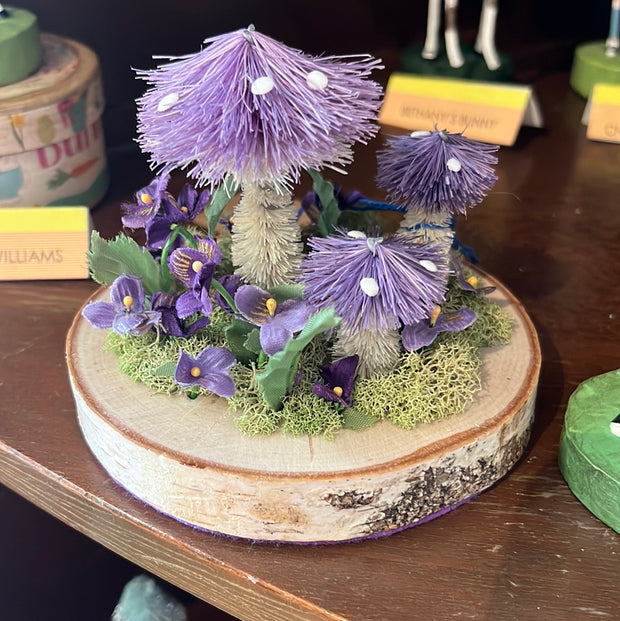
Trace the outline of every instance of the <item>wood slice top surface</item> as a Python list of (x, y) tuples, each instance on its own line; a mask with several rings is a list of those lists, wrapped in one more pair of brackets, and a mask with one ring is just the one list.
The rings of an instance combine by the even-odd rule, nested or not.
[[(385, 420), (361, 432), (341, 429), (332, 441), (319, 437), (295, 437), (277, 432), (269, 436), (244, 436), (235, 426), (233, 416), (228, 412), (226, 401), (217, 397), (200, 397), (193, 401), (182, 395), (159, 395), (120, 372), (115, 354), (102, 350), (107, 331), (95, 329), (78, 314), (67, 339), (68, 366), (74, 386), (91, 411), (132, 442), (169, 456), (184, 464), (221, 470), (242, 471), (247, 475), (290, 478), (295, 476), (329, 478), (343, 476), (352, 471), (387, 471), (418, 463), (475, 441), (478, 437), (498, 428), (522, 407), (535, 389), (540, 365), (540, 353), (535, 330), (518, 301), (499, 283), (487, 278), (498, 287), (491, 297), (503, 306), (515, 320), (509, 345), (483, 350), (482, 388), (475, 396), (474, 402), (461, 414), (428, 424), (421, 424), (413, 430), (403, 430)], [(107, 291), (101, 288), (91, 300), (106, 299)]]

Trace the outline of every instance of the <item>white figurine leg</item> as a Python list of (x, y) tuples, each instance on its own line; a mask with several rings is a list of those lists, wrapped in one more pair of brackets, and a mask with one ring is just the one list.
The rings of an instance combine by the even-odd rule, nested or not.
[(495, 37), (498, 7), (498, 0), (484, 0), (481, 13), (478, 33), (475, 45), (475, 50), (482, 54), (489, 70), (493, 71), (499, 68), (501, 64), (500, 58), (495, 46)]
[(439, 31), (441, 19), (440, 9), (441, 7), (441, 0), (429, 0), (428, 7), (427, 28), (424, 46), (421, 54), (424, 59), (434, 60), (438, 55), (439, 41)]
[(450, 66), (456, 68), (463, 66), (464, 60), (461, 49), (458, 32), (458, 21), (457, 17), (458, 11), (458, 0), (445, 0), (445, 36), (446, 52)]
[(612, 0), (611, 7), (611, 13), (609, 35), (606, 41), (606, 56), (611, 57), (617, 56), (620, 50), (620, 0)]

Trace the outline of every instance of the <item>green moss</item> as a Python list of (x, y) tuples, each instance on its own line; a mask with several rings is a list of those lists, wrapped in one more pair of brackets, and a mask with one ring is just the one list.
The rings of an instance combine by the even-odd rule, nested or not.
[(272, 434), (279, 426), (282, 414), (271, 409), (263, 399), (255, 379), (256, 369), (254, 365), (248, 367), (238, 364), (230, 370), (236, 388), (234, 396), (228, 400), (229, 410), (237, 416), (236, 423), (238, 429), (247, 435)]
[[(393, 372), (382, 377), (357, 380), (352, 403), (361, 420), (386, 419), (405, 429), (462, 412), (480, 388), (480, 348), (508, 343), (512, 327), (512, 319), (500, 306), (486, 297), (462, 290), (453, 281), (443, 307), (448, 311), (467, 306), (476, 312), (478, 317), (473, 326), (461, 332), (441, 334), (432, 345), (417, 352), (403, 353), (398, 366)], [(237, 389), (234, 397), (227, 401), (238, 428), (246, 435), (270, 434), (279, 429), (284, 433), (332, 438), (345, 422), (339, 406), (325, 401), (312, 393), (312, 384), (319, 380), (319, 368), (329, 362), (329, 343), (322, 336), (313, 340), (301, 354), (296, 385), (284, 401), (282, 411), (274, 411), (264, 401), (255, 378), (257, 371), (254, 365), (248, 367), (238, 364), (230, 370)], [(118, 355), (121, 370), (135, 380), (145, 383), (152, 391), (170, 394), (179, 391), (171, 376), (159, 376), (156, 371), (166, 363), (176, 362), (180, 346), (194, 357), (207, 345), (226, 346), (225, 331), (232, 318), (215, 306), (209, 326), (187, 339), (159, 336), (151, 333), (141, 337), (124, 337), (112, 332), (108, 336), (106, 347)]]
[(307, 389), (296, 387), (286, 398), (282, 412), (282, 430), (293, 435), (306, 435), (315, 436), (322, 435), (328, 439), (332, 439), (335, 431), (342, 427), (342, 416), (333, 403), (325, 401)]
[(464, 331), (469, 342), (477, 348), (508, 344), (512, 330), (512, 318), (501, 306), (487, 297), (463, 290), (456, 283), (452, 282), (443, 307), (447, 311), (456, 310), (465, 306), (476, 312), (477, 320), (471, 327)]
[(410, 430), (420, 423), (431, 422), (462, 411), (473, 399), (474, 394), (480, 387), (479, 371), (480, 361), (475, 347), (470, 344), (464, 333), (446, 333), (432, 345), (418, 352), (410, 352), (403, 355), (397, 369), (391, 373), (381, 377), (357, 380), (352, 406), (369, 415), (388, 419), (400, 427)]

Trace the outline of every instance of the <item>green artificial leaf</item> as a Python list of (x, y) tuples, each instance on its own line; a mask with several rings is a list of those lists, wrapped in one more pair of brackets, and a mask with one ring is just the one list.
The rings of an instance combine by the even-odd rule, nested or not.
[(246, 348), (246, 343), (249, 339), (250, 333), (256, 330), (258, 332), (257, 328), (253, 325), (247, 322), (235, 318), (225, 332), (228, 347), (238, 361), (245, 365), (257, 359), (257, 354)]
[(174, 377), (177, 365), (177, 363), (173, 361), (167, 361), (152, 371), (150, 375), (157, 377)]
[(342, 428), (344, 428), (356, 431), (361, 431), (375, 424), (378, 420), (378, 418), (366, 412), (363, 412), (354, 408), (348, 408), (342, 411), (343, 421)]
[(215, 230), (222, 212), (227, 205), (238, 190), (239, 185), (232, 175), (228, 175), (212, 196), (205, 210), (205, 215), (207, 219), (208, 228), (208, 232), (211, 237), (215, 238)]
[(260, 343), (259, 334), (259, 329), (255, 328), (254, 330), (250, 331), (244, 343), (245, 349), (249, 351), (258, 355), (262, 352), (262, 348)]
[(277, 286), (269, 290), (269, 291), (278, 304), (280, 304), (289, 299), (293, 299), (302, 298), (304, 289), (303, 285), (299, 284), (286, 284)]
[(337, 224), (341, 213), (338, 204), (335, 194), (334, 186), (331, 182), (324, 180), (320, 173), (310, 168), (308, 171), (313, 180), (313, 189), (316, 193), (321, 203), (322, 207), (318, 220), (318, 228), (321, 235), (326, 237), (334, 232), (334, 228)]
[(338, 325), (340, 318), (335, 315), (332, 308), (322, 310), (311, 316), (303, 330), (295, 337), (288, 341), (284, 349), (270, 357), (264, 371), (256, 376), (256, 380), (262, 393), (263, 399), (273, 410), (277, 411), (282, 407), (282, 403), (293, 381), (301, 352), (316, 336)]
[(97, 231), (93, 231), (91, 235), (90, 249), (87, 255), (91, 277), (100, 284), (109, 285), (118, 277), (124, 274), (141, 278), (145, 293), (149, 295), (162, 290), (162, 286), (160, 266), (150, 253), (133, 240), (124, 234), (120, 234), (112, 240), (104, 240)]

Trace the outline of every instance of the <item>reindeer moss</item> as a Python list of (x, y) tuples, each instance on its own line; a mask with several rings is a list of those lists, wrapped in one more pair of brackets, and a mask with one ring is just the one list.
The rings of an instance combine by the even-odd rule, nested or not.
[[(404, 352), (396, 369), (385, 376), (357, 380), (351, 406), (363, 418), (387, 419), (405, 429), (462, 412), (480, 388), (480, 348), (508, 343), (512, 327), (511, 319), (501, 306), (480, 295), (464, 291), (453, 282), (443, 307), (447, 311), (467, 306), (477, 313), (478, 319), (470, 328), (458, 333), (442, 333), (432, 345), (415, 352)], [(322, 337), (318, 337), (301, 354), (295, 385), (277, 413), (263, 401), (255, 376), (260, 372), (253, 364), (249, 368), (237, 363), (231, 370), (237, 393), (227, 402), (239, 430), (248, 435), (271, 434), (277, 430), (297, 436), (305, 434), (330, 438), (345, 424), (340, 406), (325, 401), (312, 393), (312, 384), (319, 380), (319, 368), (329, 362), (329, 343)], [(106, 347), (118, 355), (121, 370), (134, 379), (144, 383), (155, 392), (171, 394), (180, 390), (171, 376), (159, 376), (158, 371), (162, 365), (176, 363), (180, 346), (194, 357), (207, 345), (226, 346), (224, 330), (230, 324), (231, 317), (216, 307), (211, 318), (211, 324), (187, 340), (150, 333), (142, 337), (124, 337), (111, 332)]]

